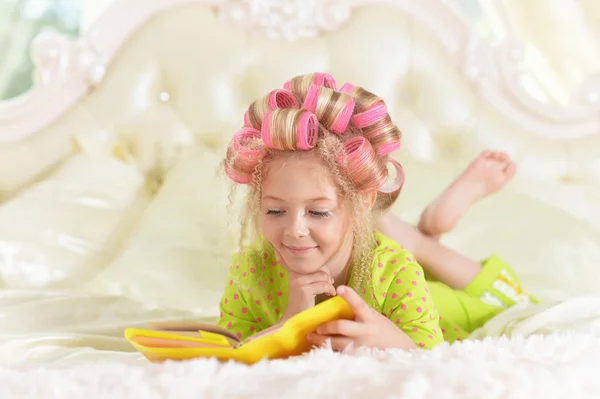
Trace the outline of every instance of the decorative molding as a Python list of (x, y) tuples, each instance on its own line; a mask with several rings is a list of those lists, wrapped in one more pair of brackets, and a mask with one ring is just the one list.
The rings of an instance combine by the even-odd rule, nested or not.
[(62, 36), (45, 33), (35, 38), (31, 47), (31, 56), (35, 66), (33, 79), (34, 83), (32, 89), (23, 95), (0, 103), (0, 142), (18, 141), (31, 135), (61, 115), (93, 86), (101, 81), (105, 72), (105, 68), (99, 56), (90, 45), (83, 40), (76, 42)]
[(295, 40), (314, 37), (324, 32), (335, 30), (350, 17), (352, 1), (346, 0), (232, 0), (218, 6), (218, 12), (221, 19), (227, 22), (233, 22), (253, 31), (262, 33), (272, 39)]
[(508, 119), (545, 138), (559, 140), (571, 140), (600, 133), (600, 85), (592, 86), (589, 81), (568, 106), (560, 106), (539, 101), (528, 93), (519, 83), (519, 75), (523, 73), (523, 44), (512, 38), (505, 38), (502, 42), (494, 46), (479, 43), (467, 47), (459, 67), (480, 96)]
[(520, 43), (510, 38), (494, 47), (479, 40), (453, 3), (447, 0), (172, 0), (116, 0), (84, 36), (74, 41), (51, 35), (37, 37), (31, 49), (35, 65), (35, 84), (31, 90), (18, 98), (0, 102), (0, 143), (23, 140), (47, 126), (66, 112), (101, 81), (116, 53), (132, 34), (151, 18), (171, 8), (193, 5), (206, 5), (214, 8), (222, 20), (238, 24), (274, 39), (287, 40), (307, 39), (337, 29), (351, 17), (353, 9), (360, 7), (386, 6), (404, 13), (417, 25), (432, 33), (438, 40), (458, 69), (475, 90), (501, 114), (540, 136), (550, 139), (571, 140), (600, 132), (600, 76), (591, 77), (575, 96), (572, 104), (562, 107), (538, 101), (524, 90), (519, 83), (519, 74), (523, 72)]

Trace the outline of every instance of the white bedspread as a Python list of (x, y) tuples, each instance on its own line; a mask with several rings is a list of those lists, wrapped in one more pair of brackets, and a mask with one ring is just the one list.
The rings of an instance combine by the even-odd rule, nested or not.
[[(498, 316), (473, 334), (473, 339), (451, 346), (444, 344), (431, 351), (403, 352), (394, 350), (382, 351), (359, 350), (337, 355), (326, 348), (317, 349), (305, 356), (287, 361), (266, 361), (251, 367), (239, 364), (219, 364), (215, 361), (201, 359), (178, 363), (150, 364), (132, 349), (122, 336), (123, 327), (143, 325), (146, 320), (195, 318), (191, 312), (154, 309), (124, 298), (66, 293), (13, 292), (2, 296), (0, 302), (2, 341), (0, 345), (0, 397), (88, 398), (111, 397), (177, 398), (198, 397), (330, 397), (363, 398), (367, 396), (425, 398), (480, 398), (481, 392), (486, 392), (486, 398), (587, 397), (593, 392), (600, 392), (600, 381), (595, 370), (600, 366), (600, 294), (577, 297), (560, 303), (515, 307)], [(36, 315), (29, 318), (21, 316), (25, 313)]]
[(562, 332), (568, 332), (584, 334), (590, 334), (600, 338), (600, 293), (578, 296), (561, 302), (533, 305), (517, 305), (498, 315), (472, 334), (470, 338), (479, 339), (487, 337), (499, 337), (503, 335), (509, 337), (522, 336), (526, 337), (538, 334), (550, 334)]
[(566, 398), (597, 397), (600, 387), (597, 370), (600, 365), (600, 340), (595, 336), (570, 333), (548, 336), (533, 336), (528, 339), (487, 339), (483, 341), (468, 341), (452, 346), (442, 345), (429, 352), (408, 353), (394, 350), (383, 352), (360, 351), (346, 354), (336, 354), (327, 349), (316, 350), (304, 357), (282, 361), (263, 362), (250, 367), (234, 363), (220, 364), (212, 360), (197, 360), (186, 362), (147, 365), (134, 356), (124, 356), (58, 364), (48, 367), (24, 367), (0, 368), (0, 397), (39, 398), (97, 398), (104, 397), (189, 398), (211, 397), (244, 398), (254, 397), (267, 398), (328, 398), (332, 397), (359, 398), (370, 396), (385, 398), (395, 397), (418, 398), (480, 398), (485, 391), (485, 398)]

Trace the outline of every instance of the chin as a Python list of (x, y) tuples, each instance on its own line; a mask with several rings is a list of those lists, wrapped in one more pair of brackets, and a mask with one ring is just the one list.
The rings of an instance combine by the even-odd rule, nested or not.
[(310, 274), (315, 272), (319, 270), (323, 265), (322, 259), (313, 259), (315, 260), (307, 259), (300, 260), (296, 259), (289, 259), (291, 260), (285, 259), (286, 263), (289, 269), (294, 272), (300, 274)]

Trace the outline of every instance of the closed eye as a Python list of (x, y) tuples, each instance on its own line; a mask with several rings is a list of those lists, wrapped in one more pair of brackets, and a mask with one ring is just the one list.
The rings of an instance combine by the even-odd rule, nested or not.
[(310, 211), (310, 212), (313, 216), (320, 217), (329, 217), (331, 215), (330, 212), (324, 211), (325, 212), (314, 211)]
[(267, 210), (266, 214), (268, 215), (272, 215), (277, 216), (282, 214), (283, 212), (279, 210)]

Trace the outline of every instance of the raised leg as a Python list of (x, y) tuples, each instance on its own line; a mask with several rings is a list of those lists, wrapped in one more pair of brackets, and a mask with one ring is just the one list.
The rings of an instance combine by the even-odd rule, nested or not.
[(379, 226), (382, 232), (402, 245), (410, 251), (425, 270), (433, 279), (440, 281), (455, 289), (464, 289), (479, 272), (481, 267), (479, 263), (441, 244), (437, 238), (443, 234), (452, 230), (469, 208), (479, 200), (499, 190), (513, 177), (516, 171), (516, 166), (504, 152), (483, 151), (467, 168), (459, 177), (436, 198), (423, 212), (417, 227), (413, 226), (401, 220), (391, 213), (384, 215), (379, 222)]
[(504, 152), (484, 151), (440, 194), (422, 213), (418, 227), (423, 234), (437, 237), (452, 230), (464, 214), (478, 201), (501, 189), (515, 174), (516, 166)]

